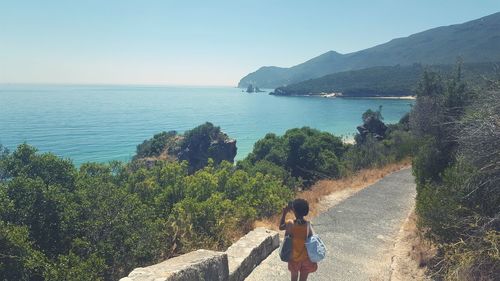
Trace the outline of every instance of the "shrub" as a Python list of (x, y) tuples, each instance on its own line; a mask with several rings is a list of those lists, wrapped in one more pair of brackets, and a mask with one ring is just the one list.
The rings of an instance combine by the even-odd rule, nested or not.
[(500, 256), (499, 252), (500, 238), (500, 232), (497, 230), (490, 230), (479, 236), (472, 236), (464, 240), (461, 240), (455, 243), (447, 244), (443, 245), (443, 250), (437, 258), (440, 260), (433, 265), (436, 277), (446, 280), (458, 280), (462, 281), (475, 280), (496, 280), (500, 271)]
[(397, 161), (401, 160), (412, 155), (415, 151), (415, 140), (412, 134), (408, 130), (408, 117), (403, 117), (399, 123), (386, 125), (382, 122), (381, 106), (378, 111), (368, 110), (362, 115), (363, 125), (358, 127), (359, 134), (355, 136), (356, 143), (348, 149), (343, 159), (349, 171), (356, 171), (360, 169), (376, 166), (382, 166)]
[[(252, 153), (239, 165), (251, 170), (250, 166), (255, 165), (261, 161), (267, 161), (262, 163), (270, 168), (267, 163), (271, 163), (277, 166), (281, 166), (293, 177), (300, 180), (303, 180), (306, 185), (310, 185), (319, 179), (328, 178), (336, 178), (340, 176), (344, 168), (340, 158), (344, 154), (346, 149), (341, 139), (328, 133), (306, 127), (288, 130), (283, 136), (277, 136), (274, 134), (267, 134), (264, 139), (259, 140), (254, 146)], [(272, 172), (275, 174), (280, 173), (274, 168)], [(290, 182), (285, 177), (284, 182)]]
[(267, 160), (262, 160), (258, 161), (253, 164), (247, 159), (239, 161), (237, 165), (238, 168), (247, 171), (251, 175), (255, 175), (259, 173), (272, 176), (282, 181), (284, 185), (288, 187), (293, 190), (297, 187), (302, 186), (303, 183), (298, 179), (292, 176), (290, 172), (285, 169), (285, 168)]
[[(206, 123), (187, 131), (182, 135), (177, 135), (176, 131), (165, 132), (155, 135), (152, 139), (144, 141), (141, 145), (137, 146), (137, 153), (134, 157), (135, 162), (134, 168), (140, 168), (145, 160), (147, 165), (151, 165), (151, 160), (187, 161), (189, 165), (188, 169), (190, 173), (200, 169), (207, 165), (209, 158), (213, 159), (217, 165), (223, 161), (233, 162), (236, 155), (236, 142), (228, 138), (228, 136), (221, 131), (219, 127), (213, 125), (212, 123), (206, 122)], [(143, 159), (150, 157), (154, 159)]]
[(139, 158), (159, 156), (166, 148), (170, 148), (171, 150), (175, 150), (176, 146), (176, 141), (177, 131), (170, 131), (168, 132), (162, 132), (153, 136), (153, 138), (146, 140), (141, 144), (137, 146), (135, 158)]
[(410, 115), (411, 127), (421, 145), (414, 159), (413, 169), (417, 183), (417, 196), (416, 209), (419, 216), (419, 226), (425, 228), (429, 237), (439, 245), (439, 251), (431, 267), (438, 280), (495, 280), (499, 271), (500, 258), (498, 254), (500, 218), (500, 193), (498, 189), (498, 181), (500, 177), (500, 171), (497, 164), (500, 159), (498, 145), (500, 112), (498, 104), (500, 85), (493, 82), (492, 88), (479, 90), (476, 94), (460, 81), (460, 71), (457, 76), (447, 81), (438, 81), (433, 74), (425, 76), (420, 86), (420, 95)]
[(0, 160), (0, 169), (7, 175), (0, 180), (0, 275), (10, 280), (117, 280), (136, 267), (156, 262), (162, 259), (200, 247), (222, 250), (238, 236), (249, 229), (255, 219), (275, 214), (292, 196), (292, 192), (276, 177), (262, 174), (257, 171), (253, 174), (237, 169), (229, 162), (223, 162), (216, 166), (213, 160), (208, 160), (208, 165), (192, 174), (188, 174), (188, 162), (157, 161), (149, 168), (142, 167), (137, 169), (118, 163), (105, 164), (85, 163), (77, 170), (72, 163), (51, 154), (38, 154), (35, 148), (22, 144), (12, 153), (6, 153)]

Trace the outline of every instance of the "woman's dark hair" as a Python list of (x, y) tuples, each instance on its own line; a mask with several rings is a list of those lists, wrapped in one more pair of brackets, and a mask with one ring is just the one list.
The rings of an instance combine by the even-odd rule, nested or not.
[(295, 199), (293, 202), (293, 208), (297, 216), (305, 216), (308, 214), (309, 210), (309, 205), (307, 201), (303, 199)]

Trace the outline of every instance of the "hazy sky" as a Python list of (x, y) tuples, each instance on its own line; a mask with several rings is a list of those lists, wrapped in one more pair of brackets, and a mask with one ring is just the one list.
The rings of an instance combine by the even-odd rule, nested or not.
[(220, 0), (180, 1), (157, 0), (82, 0), (78, 1), (62, 0), (0, 0), (0, 83), (83, 83), (138, 84), (215, 85), (236, 85), (241, 77), (263, 65), (292, 66), (330, 50), (346, 53), (356, 51), (382, 43), (394, 38), (405, 36), (437, 26), (460, 23), (500, 11), (500, 0), (327, 0), (321, 1), (307, 0)]

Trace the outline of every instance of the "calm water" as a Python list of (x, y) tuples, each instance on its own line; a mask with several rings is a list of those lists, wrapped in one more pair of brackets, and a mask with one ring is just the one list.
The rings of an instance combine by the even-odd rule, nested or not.
[(134, 154), (137, 144), (161, 131), (175, 130), (182, 132), (208, 121), (220, 126), (229, 136), (237, 140), (238, 154), (236, 159), (241, 159), (250, 152), (255, 142), (269, 132), (281, 134), (290, 128), (308, 126), (351, 138), (360, 122), (361, 113), (370, 108), (375, 109), (382, 105), (385, 122), (397, 122), (402, 115), (410, 110), (411, 100), (345, 99), (332, 99), (309, 97), (280, 97), (270, 96), (265, 93), (255, 94), (246, 94), (235, 88), (144, 87), (132, 86), (36, 86), (4, 85), (0, 87), (0, 143), (12, 150), (20, 143), (25, 142), (36, 146), (42, 151), (49, 151), (61, 156), (71, 158), (77, 164), (89, 161), (105, 162), (112, 160), (129, 160)]

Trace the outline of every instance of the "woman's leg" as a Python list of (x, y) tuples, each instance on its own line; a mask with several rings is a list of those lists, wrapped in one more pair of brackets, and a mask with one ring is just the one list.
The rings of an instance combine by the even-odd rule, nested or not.
[(308, 274), (310, 273), (306, 272), (300, 272), (300, 281), (306, 281), (308, 277)]
[(298, 279), (299, 273), (298, 271), (296, 272), (291, 272), (291, 281), (297, 281)]

